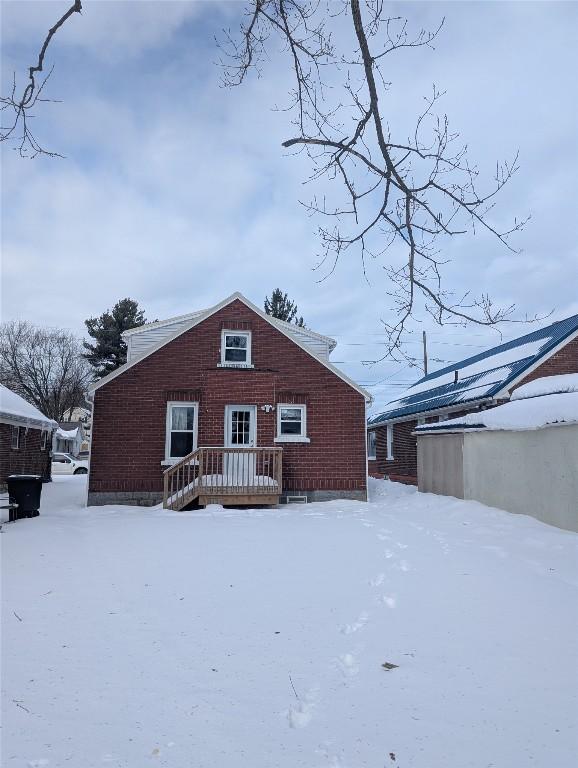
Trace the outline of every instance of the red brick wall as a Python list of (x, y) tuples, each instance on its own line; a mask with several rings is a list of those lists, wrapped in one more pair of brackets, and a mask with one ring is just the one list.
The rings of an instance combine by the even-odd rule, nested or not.
[(12, 474), (38, 474), (44, 477), (49, 476), (49, 454), (51, 446), (50, 434), (47, 438), (45, 451), (41, 451), (41, 430), (29, 428), (20, 427), (20, 447), (16, 449), (11, 449), (11, 439), (12, 429), (11, 425), (1, 423), (0, 428), (0, 486), (4, 487), (7, 477)]
[(568, 343), (549, 359), (537, 367), (533, 372), (529, 374), (512, 389), (515, 389), (520, 386), (538, 378), (555, 375), (570, 373), (578, 373), (578, 337)]
[[(394, 423), (393, 444), (393, 461), (386, 461), (386, 426), (377, 429), (377, 461), (370, 463), (370, 473), (376, 477), (386, 475), (392, 479), (417, 483), (417, 445), (416, 438), (411, 436), (411, 432), (416, 428), (417, 420)], [(513, 389), (540, 377), (569, 373), (578, 373), (578, 337), (568, 343), (554, 355), (521, 380)], [(450, 414), (450, 418), (458, 417), (470, 412), (480, 410), (477, 405), (475, 408), (458, 411)], [(437, 421), (437, 417), (426, 418), (426, 422)]]
[(417, 481), (417, 454), (416, 441), (411, 435), (417, 425), (417, 421), (412, 421), (393, 423), (393, 460), (387, 460), (387, 445), (386, 426), (377, 428), (376, 447), (376, 460), (371, 472), (372, 476), (379, 477), (387, 476), (392, 479), (413, 478)]
[[(238, 300), (180, 336), (96, 391), (93, 423), (89, 487), (91, 492), (162, 491), (162, 463), (165, 455), (166, 404), (168, 400), (199, 401), (198, 446), (223, 446), (225, 408), (227, 404), (258, 405), (292, 402), (307, 404), (307, 433), (311, 443), (283, 444), (283, 490), (366, 490), (365, 404), (362, 396)], [(231, 326), (252, 330), (252, 369), (219, 369), (222, 328)], [(273, 446), (276, 434), (276, 409), (267, 414), (257, 408), (257, 446)]]

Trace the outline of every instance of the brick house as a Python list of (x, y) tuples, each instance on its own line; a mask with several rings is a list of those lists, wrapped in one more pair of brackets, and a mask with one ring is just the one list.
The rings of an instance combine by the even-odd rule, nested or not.
[(46, 478), (50, 478), (50, 456), (52, 432), (58, 425), (21, 397), (4, 386), (0, 384), (0, 489), (5, 490), (7, 477), (12, 474), (36, 474)]
[(496, 406), (509, 400), (514, 389), (535, 379), (547, 376), (578, 372), (578, 315), (574, 315), (432, 373), (418, 381), (398, 399), (389, 403), (385, 412), (372, 416), (368, 423), (369, 475), (417, 484), (417, 441), (414, 432), (418, 424), (435, 423)]
[(371, 396), (330, 363), (329, 356), (336, 343), (332, 339), (266, 315), (238, 292), (209, 310), (149, 324), (125, 332), (127, 363), (91, 386), (93, 405), (88, 504), (120, 503), (150, 505), (163, 502), (176, 510), (193, 503), (275, 503), (295, 496), (307, 501), (338, 498), (367, 499), (366, 406)]

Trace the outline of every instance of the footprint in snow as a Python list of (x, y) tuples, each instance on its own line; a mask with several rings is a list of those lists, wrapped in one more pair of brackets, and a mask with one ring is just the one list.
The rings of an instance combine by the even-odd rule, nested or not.
[(357, 675), (359, 671), (359, 666), (356, 657), (351, 653), (346, 653), (339, 656), (336, 660), (336, 664), (344, 676), (345, 677), (353, 677)]
[(317, 704), (319, 688), (312, 688), (306, 693), (304, 698), (300, 699), (295, 703), (291, 705), (286, 713), (288, 721), (290, 727), (296, 729), (300, 729), (308, 726), (312, 719), (314, 710)]
[(369, 616), (367, 612), (362, 612), (355, 623), (345, 625), (340, 631), (344, 634), (351, 634), (356, 632), (364, 627), (368, 620)]
[(385, 577), (385, 573), (381, 573), (377, 575), (377, 576), (370, 580), (369, 585), (375, 587), (380, 586), (384, 581)]
[(379, 599), (379, 601), (388, 607), (392, 609), (396, 607), (396, 601), (397, 603), (395, 596), (389, 595), (382, 595)]
[(388, 549), (386, 551), (385, 549), (384, 555), (386, 559), (389, 559), (395, 556), (395, 553), (392, 551)]

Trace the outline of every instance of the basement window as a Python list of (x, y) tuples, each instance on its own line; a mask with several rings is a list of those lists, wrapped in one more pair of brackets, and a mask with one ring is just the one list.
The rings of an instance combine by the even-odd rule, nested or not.
[(393, 449), (393, 424), (388, 424), (386, 428), (386, 447), (387, 451), (386, 458), (389, 462), (390, 461), (394, 460)]
[(251, 332), (229, 331), (223, 330), (221, 340), (221, 361), (220, 365), (223, 367), (251, 367)]
[(167, 408), (165, 458), (167, 462), (175, 462), (197, 449), (198, 417), (198, 403), (184, 402), (168, 402)]

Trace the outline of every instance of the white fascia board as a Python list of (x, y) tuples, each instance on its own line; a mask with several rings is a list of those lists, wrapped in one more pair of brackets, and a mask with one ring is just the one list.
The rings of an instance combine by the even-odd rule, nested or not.
[(155, 345), (90, 386), (88, 391), (93, 392), (122, 374), (148, 357), (181, 335), (222, 309), (235, 300), (239, 300), (274, 328), (314, 359), (358, 392), (369, 402), (373, 401), (372, 395), (348, 377), (331, 363), (320, 358), (297, 339), (289, 331), (285, 331), (281, 326), (275, 323), (271, 317), (257, 307), (239, 292), (236, 292), (202, 314), (195, 316), (175, 332)]
[(335, 339), (319, 333), (308, 328), (296, 325), (276, 318), (272, 318), (276, 325), (284, 326), (297, 333), (318, 339), (327, 343), (332, 352), (338, 344)]
[(499, 390), (493, 397), (497, 399), (509, 398), (512, 390), (517, 384), (533, 372), (540, 366), (571, 342), (578, 337), (578, 330), (576, 330), (555, 346), (546, 354), (540, 357), (529, 367), (522, 372), (513, 380)]
[(58, 424), (54, 421), (48, 419), (44, 421), (42, 420), (0, 412), (0, 423), (7, 424), (11, 426), (20, 426), (25, 428), (29, 428), (48, 431), (58, 428)]

